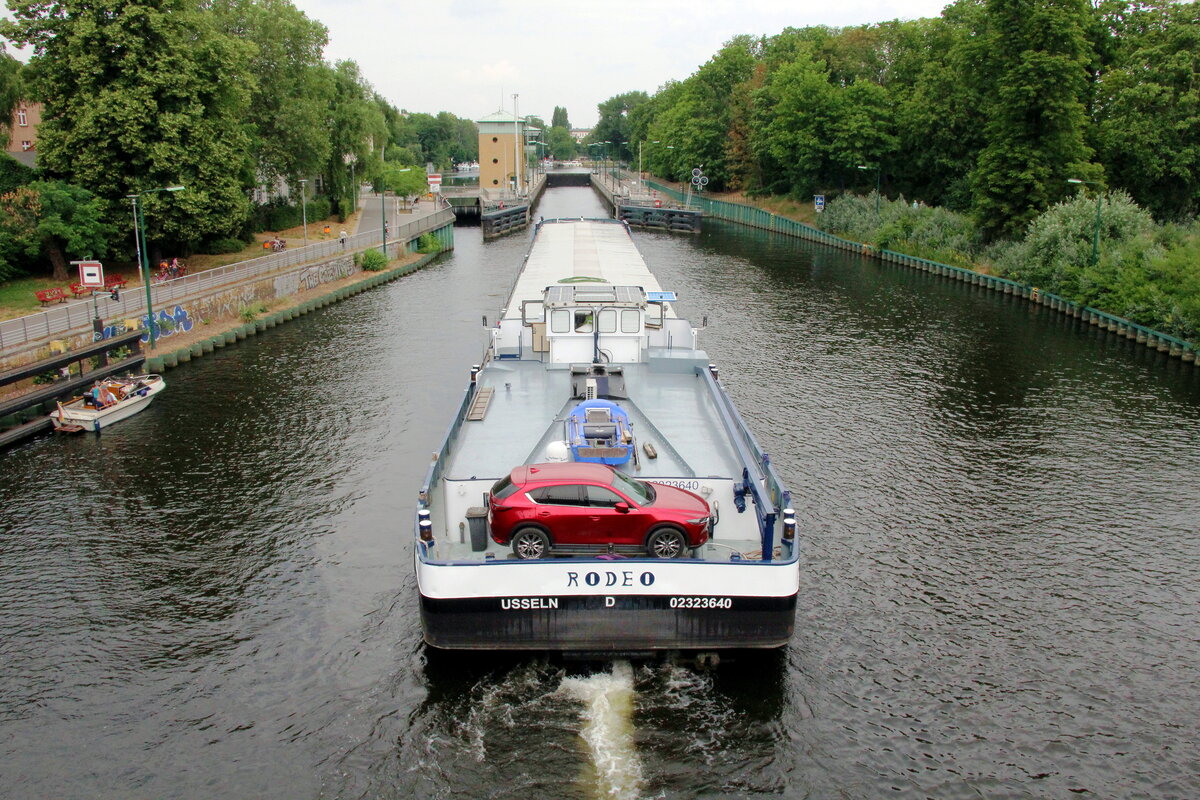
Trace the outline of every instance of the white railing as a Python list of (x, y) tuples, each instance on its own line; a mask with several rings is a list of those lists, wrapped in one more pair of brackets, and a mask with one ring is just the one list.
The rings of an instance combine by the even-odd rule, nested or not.
[[(244, 282), (288, 268), (326, 260), (337, 255), (381, 246), (381, 228), (348, 236), (344, 245), (337, 238), (268, 254), (260, 257), (158, 283), (152, 283), (151, 290), (154, 309), (168, 309), (180, 301), (207, 293), (216, 288)], [(104, 297), (64, 303), (34, 314), (0, 322), (0, 352), (9, 353), (53, 338), (83, 333), (90, 329), (97, 310), (102, 319), (111, 321), (142, 317), (146, 312), (145, 284), (129, 285), (120, 291), (120, 300), (116, 301)], [(443, 206), (435, 212), (395, 226), (388, 234), (388, 245), (404, 246), (422, 234), (454, 223), (454, 212)]]

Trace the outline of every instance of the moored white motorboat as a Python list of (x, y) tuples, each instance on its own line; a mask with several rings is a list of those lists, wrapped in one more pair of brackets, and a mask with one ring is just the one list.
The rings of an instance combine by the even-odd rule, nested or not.
[(144, 409), (165, 386), (165, 380), (158, 374), (143, 374), (130, 377), (109, 377), (98, 381), (90, 392), (66, 402), (58, 402), (56, 410), (49, 415), (55, 430), (62, 432), (99, 431)]

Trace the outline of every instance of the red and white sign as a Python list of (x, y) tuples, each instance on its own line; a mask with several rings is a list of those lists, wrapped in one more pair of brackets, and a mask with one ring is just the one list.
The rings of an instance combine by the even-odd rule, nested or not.
[(102, 263), (98, 261), (80, 261), (71, 263), (78, 265), (80, 281), (79, 282), (82, 286), (90, 288), (104, 288), (104, 280)]
[(442, 175), (439, 173), (432, 173), (427, 175), (427, 181), (430, 186), (440, 185), (442, 182)]

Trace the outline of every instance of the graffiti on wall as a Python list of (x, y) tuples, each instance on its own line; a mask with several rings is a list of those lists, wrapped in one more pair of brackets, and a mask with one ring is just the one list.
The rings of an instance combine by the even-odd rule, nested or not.
[(330, 262), (306, 268), (300, 271), (298, 275), (298, 289), (314, 289), (322, 284), (340, 280), (352, 274), (354, 270), (353, 260), (349, 258), (341, 258)]
[(93, 342), (97, 342), (117, 336), (125, 333), (129, 330), (125, 324), (125, 320), (105, 325), (101, 331), (95, 331), (93, 334)]
[[(166, 338), (177, 333), (189, 332), (193, 327), (193, 322), (187, 311), (177, 304), (171, 312), (161, 310), (156, 313), (153, 325), (153, 332), (156, 339)], [(141, 342), (148, 342), (150, 335), (150, 322), (148, 317), (144, 316), (141, 319), (142, 326), (147, 329), (141, 338)]]

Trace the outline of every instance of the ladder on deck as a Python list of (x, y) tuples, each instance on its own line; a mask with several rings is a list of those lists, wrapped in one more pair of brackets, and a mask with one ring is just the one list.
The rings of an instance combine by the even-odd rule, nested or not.
[(485, 418), (487, 410), (494, 392), (493, 386), (479, 389), (468, 411), (466, 418), (467, 421), (481, 421)]

